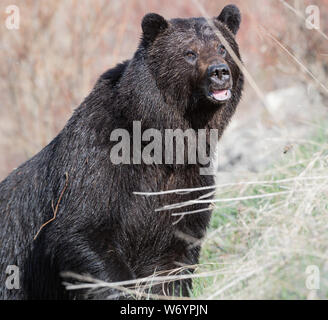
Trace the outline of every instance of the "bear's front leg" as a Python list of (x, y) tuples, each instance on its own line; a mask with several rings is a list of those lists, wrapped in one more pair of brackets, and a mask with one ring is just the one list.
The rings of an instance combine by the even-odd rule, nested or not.
[[(114, 249), (109, 243), (92, 243), (89, 238), (82, 234), (72, 234), (68, 237), (63, 237), (63, 239), (56, 239), (57, 244), (54, 246), (50, 245), (55, 241), (50, 242), (46, 234), (40, 235), (35, 243), (32, 251), (25, 263), (23, 277), (23, 283), (27, 299), (89, 299), (106, 299), (110, 296), (114, 296), (118, 299), (126, 298), (123, 293), (117, 290), (100, 288), (96, 290), (82, 289), (84, 290), (67, 290), (62, 282), (72, 283), (76, 283), (76, 280), (62, 276), (63, 273), (71, 272), (80, 275), (86, 275), (90, 277), (108, 282), (119, 282), (133, 279), (136, 277), (124, 260)], [(29, 275), (24, 278), (24, 274)]]

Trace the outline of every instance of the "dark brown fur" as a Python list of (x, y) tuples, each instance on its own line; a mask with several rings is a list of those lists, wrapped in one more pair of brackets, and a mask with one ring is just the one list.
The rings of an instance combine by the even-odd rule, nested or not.
[[(217, 128), (219, 138), (230, 120), (240, 99), (243, 83), (242, 74), (228, 53), (224, 59), (217, 52), (219, 41), (204, 18), (176, 19), (169, 21), (153, 13), (143, 19), (143, 35), (140, 45), (133, 58), (106, 72), (99, 80), (91, 93), (75, 112), (63, 130), (47, 147), (8, 176), (0, 185), (0, 243), (1, 299), (49, 299), (104, 298), (113, 291), (88, 294), (83, 291), (66, 291), (62, 284), (61, 272), (68, 271), (85, 274), (110, 282), (141, 278), (157, 272), (168, 274), (177, 267), (198, 264), (200, 244), (193, 245), (188, 239), (203, 239), (210, 219), (209, 211), (186, 216), (177, 223), (180, 217), (172, 216), (172, 211), (154, 211), (166, 205), (194, 199), (205, 193), (200, 191), (189, 194), (173, 194), (150, 197), (135, 195), (134, 191), (145, 192), (210, 186), (214, 184), (213, 176), (200, 176), (199, 171), (201, 164), (145, 165), (113, 165), (110, 158), (110, 151), (115, 144), (109, 137), (117, 127), (132, 132), (132, 121), (141, 121), (143, 131), (149, 128), (164, 129)], [(207, 67), (215, 60), (226, 63), (230, 69), (233, 83), (231, 99), (224, 103), (213, 104), (203, 93)], [(240, 22), (240, 16), (237, 7), (230, 6), (225, 8), (219, 19), (212, 19), (239, 57), (238, 47), (234, 37)], [(153, 286), (151, 293), (165, 294), (188, 295), (191, 288), (191, 280), (184, 280), (162, 286)], [(21, 290), (7, 290), (4, 285), (6, 265), (18, 265), (21, 271)], [(56, 219), (43, 228), (37, 238), (33, 240), (41, 225), (53, 217), (52, 203), (56, 204), (61, 196)], [(187, 62), (185, 52), (188, 48), (197, 51), (198, 59), (193, 66)], [(206, 209), (208, 205), (198, 204), (186, 208), (190, 210)], [(179, 273), (185, 274), (194, 271), (188, 267)], [(69, 183), (65, 188), (67, 174)], [(180, 212), (186, 209), (182, 208), (173, 212)]]

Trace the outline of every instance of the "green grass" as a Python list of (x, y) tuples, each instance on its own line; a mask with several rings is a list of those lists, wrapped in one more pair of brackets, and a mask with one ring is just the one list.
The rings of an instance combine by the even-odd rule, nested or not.
[[(247, 181), (282, 181), (278, 183), (237, 184), (230, 187), (218, 188), (217, 199), (259, 196), (263, 198), (217, 203), (213, 215), (210, 229), (203, 245), (200, 266), (197, 272), (201, 274), (215, 271), (216, 275), (194, 280), (193, 298), (230, 299), (305, 299), (309, 298), (328, 299), (328, 178), (322, 178), (328, 175), (328, 126), (320, 124), (314, 138), (294, 145), (278, 164), (274, 165), (265, 172), (252, 177)], [(320, 290), (309, 290), (306, 286), (307, 266), (316, 265), (320, 271)], [(312, 179), (320, 176), (322, 179)], [(280, 180), (291, 179), (287, 181)]]

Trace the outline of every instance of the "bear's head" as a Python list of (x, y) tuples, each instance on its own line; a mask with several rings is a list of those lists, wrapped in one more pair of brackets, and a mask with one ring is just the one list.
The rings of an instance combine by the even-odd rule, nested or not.
[(242, 81), (242, 74), (235, 61), (225, 46), (220, 40), (219, 34), (223, 37), (238, 58), (240, 59), (239, 49), (235, 39), (241, 20), (240, 10), (235, 5), (227, 5), (218, 16), (210, 20), (203, 18), (177, 19), (167, 20), (158, 14), (150, 13), (143, 18), (142, 25), (143, 32), (141, 46), (146, 55), (145, 60), (158, 88), (169, 103), (187, 101), (189, 105), (202, 103), (217, 108), (234, 99), (237, 105), (241, 93)]

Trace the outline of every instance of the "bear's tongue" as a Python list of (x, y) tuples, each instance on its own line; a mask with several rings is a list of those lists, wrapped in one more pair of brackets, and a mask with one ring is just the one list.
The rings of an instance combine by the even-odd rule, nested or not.
[(212, 96), (215, 100), (222, 101), (229, 99), (231, 97), (231, 93), (230, 90), (217, 90), (212, 93)]

